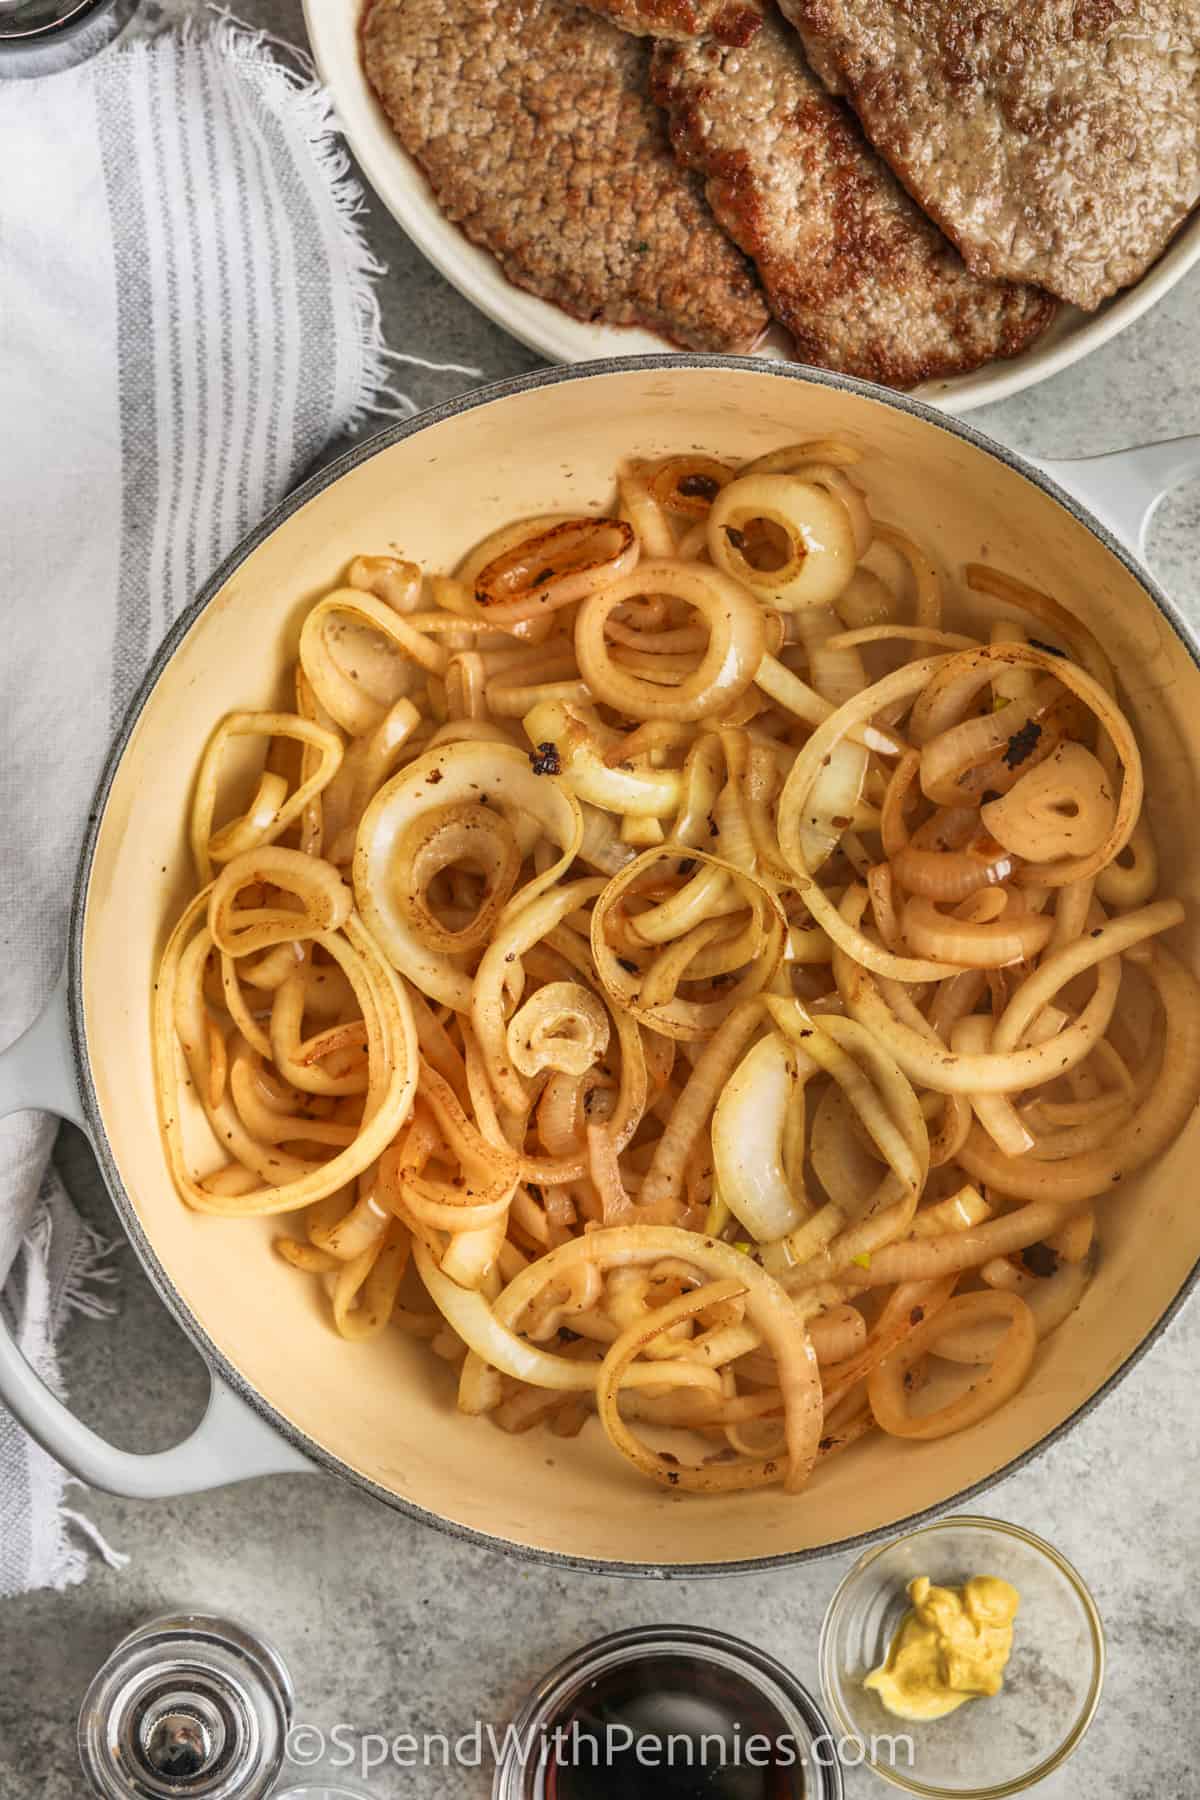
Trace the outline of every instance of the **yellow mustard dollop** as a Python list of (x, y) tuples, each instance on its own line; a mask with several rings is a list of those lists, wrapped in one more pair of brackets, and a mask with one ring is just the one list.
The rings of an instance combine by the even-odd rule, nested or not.
[(865, 1686), (877, 1692), (886, 1710), (906, 1720), (923, 1721), (946, 1716), (972, 1697), (999, 1693), (1012, 1647), (1013, 1623), (1021, 1599), (1016, 1589), (1003, 1578), (976, 1575), (961, 1588), (937, 1587), (926, 1577), (917, 1577), (907, 1585), (912, 1607), (901, 1622), (883, 1664), (866, 1677)]

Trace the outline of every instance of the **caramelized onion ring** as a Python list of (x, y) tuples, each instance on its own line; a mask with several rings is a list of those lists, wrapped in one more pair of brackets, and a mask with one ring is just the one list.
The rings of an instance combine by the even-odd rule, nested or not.
[[(1022, 1384), (1031, 1365), (1038, 1338), (1031, 1311), (1017, 1295), (993, 1291), (968, 1294), (952, 1298), (932, 1316), (918, 1324), (899, 1347), (886, 1357), (868, 1377), (868, 1394), (875, 1421), (891, 1435), (924, 1442), (943, 1437), (977, 1423), (1006, 1402)], [(908, 1409), (905, 1378), (923, 1356), (935, 1351), (941, 1335), (994, 1318), (1008, 1320), (1008, 1329), (996, 1349), (988, 1373), (947, 1404), (923, 1416), (913, 1415)]]
[[(724, 488), (713, 502), (708, 519), (708, 551), (717, 568), (775, 607), (792, 612), (806, 606), (827, 604), (841, 593), (853, 574), (858, 554), (853, 524), (844, 504), (820, 487), (790, 474), (744, 475)], [(775, 568), (758, 567), (749, 559), (747, 533), (764, 521), (783, 538), (786, 547)]]
[(407, 870), (393, 867), (398, 847), (416, 817), (452, 805), (480, 805), (485, 798), (510, 816), (520, 810), (532, 814), (562, 855), (520, 889), (511, 904), (527, 902), (554, 885), (576, 856), (582, 837), (582, 821), (576, 799), (553, 779), (535, 774), (526, 755), (502, 744), (458, 742), (429, 750), (380, 788), (362, 816), (354, 858), (354, 885), (361, 913), (394, 965), (433, 999), (467, 1013), (473, 1001), (470, 977), (441, 949), (428, 946), (410, 927), (396, 898), (396, 884), (406, 885)]
[[(748, 690), (766, 650), (764, 613), (746, 589), (716, 570), (666, 560), (643, 563), (633, 574), (583, 601), (576, 624), (575, 647), (580, 671), (594, 696), (627, 716), (639, 719), (693, 720), (720, 710)], [(615, 661), (605, 641), (605, 623), (614, 609), (640, 594), (665, 594), (688, 605), (701, 614), (709, 629), (708, 646), (697, 667), (671, 688), (631, 673)]]
[(485, 611), (488, 622), (504, 628), (583, 600), (630, 573), (637, 564), (640, 549), (631, 526), (621, 519), (591, 517), (562, 522), (517, 543), (484, 565), (474, 576), (474, 598)]

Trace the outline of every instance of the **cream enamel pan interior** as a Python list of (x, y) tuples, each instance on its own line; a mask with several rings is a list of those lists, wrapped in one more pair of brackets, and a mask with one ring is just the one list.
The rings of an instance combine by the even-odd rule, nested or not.
[(860, 473), (881, 516), (906, 524), (951, 570), (979, 558), (1048, 589), (1087, 618), (1112, 653), (1144, 748), (1165, 891), (1181, 895), (1190, 915), (1175, 945), (1200, 968), (1200, 845), (1194, 827), (1200, 758), (1200, 674), (1165, 609), (1113, 545), (984, 441), (928, 411), (867, 388), (750, 363), (644, 359), (534, 377), (466, 398), (393, 432), (291, 501), (180, 630), (119, 750), (80, 889), (74, 950), (75, 1016), (99, 1150), (140, 1254), (212, 1362), (321, 1462), (440, 1522), (535, 1552), (632, 1568), (746, 1564), (839, 1546), (960, 1497), (1034, 1450), (1069, 1422), (1147, 1341), (1188, 1285), (1200, 1254), (1200, 1210), (1194, 1205), (1200, 1117), (1151, 1172), (1129, 1183), (1102, 1208), (1102, 1265), (1077, 1314), (1043, 1348), (1027, 1386), (997, 1414), (961, 1436), (922, 1445), (873, 1438), (826, 1464), (798, 1498), (771, 1489), (722, 1499), (659, 1493), (634, 1477), (591, 1423), (575, 1442), (536, 1433), (514, 1437), (454, 1411), (454, 1376), (422, 1347), (395, 1331), (363, 1346), (335, 1336), (319, 1291), (272, 1254), (270, 1222), (225, 1221), (189, 1212), (173, 1194), (156, 1128), (147, 1011), (156, 958), (188, 888), (185, 828), (193, 770), (215, 722), (227, 709), (277, 704), (305, 605), (333, 585), (354, 553), (396, 551), (438, 570), (486, 532), (518, 515), (603, 504), (620, 457), (694, 447), (740, 459), (799, 438), (843, 434), (869, 453)]

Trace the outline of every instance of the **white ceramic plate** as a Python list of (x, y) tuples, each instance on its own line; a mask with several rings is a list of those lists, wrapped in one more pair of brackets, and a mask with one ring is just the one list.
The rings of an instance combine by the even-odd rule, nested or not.
[[(512, 336), (554, 361), (573, 362), (675, 348), (647, 331), (578, 322), (548, 303), (511, 285), (490, 255), (474, 246), (442, 216), (420, 171), (400, 145), (361, 71), (357, 27), (363, 0), (303, 0), (306, 23), (318, 68), (332, 95), (348, 141), (371, 185), (415, 244), (448, 281)], [(1028, 350), (1014, 359), (994, 362), (973, 373), (926, 384), (916, 390), (922, 398), (956, 413), (1002, 399), (1063, 370), (1117, 334), (1159, 300), (1200, 257), (1200, 213), (1184, 226), (1166, 252), (1138, 283), (1091, 315), (1065, 306), (1049, 330)], [(783, 334), (775, 345), (768, 339), (758, 354), (785, 355)]]

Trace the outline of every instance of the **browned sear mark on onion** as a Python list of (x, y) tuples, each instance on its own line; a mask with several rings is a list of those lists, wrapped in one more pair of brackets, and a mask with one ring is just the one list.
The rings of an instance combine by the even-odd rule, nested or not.
[(678, 484), (677, 491), (683, 498), (701, 498), (711, 501), (719, 490), (719, 485), (714, 478), (700, 474), (693, 474), (683, 478)]
[(637, 561), (638, 547), (632, 526), (625, 520), (606, 517), (570, 519), (532, 535), (495, 557), (476, 574), (474, 588), (475, 599), (500, 625), (513, 626), (538, 614), (584, 599), (591, 593), (628, 573)]
[(666, 512), (695, 520), (703, 520), (720, 491), (735, 475), (734, 467), (701, 454), (667, 458), (657, 469), (650, 480), (650, 490), (653, 498)]
[(1017, 731), (1012, 734), (1003, 753), (1003, 760), (1009, 769), (1016, 769), (1033, 753), (1042, 734), (1042, 725), (1033, 720), (1029, 720)]

